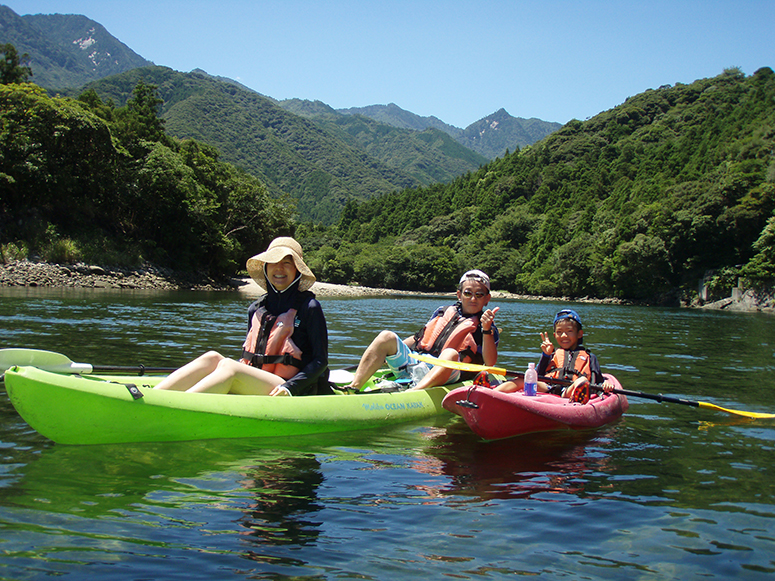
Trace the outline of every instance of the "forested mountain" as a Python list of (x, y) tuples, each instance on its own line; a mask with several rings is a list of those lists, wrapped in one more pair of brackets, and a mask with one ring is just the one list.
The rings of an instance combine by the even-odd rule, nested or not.
[(531, 145), (549, 135), (562, 127), (560, 123), (550, 123), (533, 118), (529, 119), (515, 118), (503, 109), (468, 126), (457, 141), (464, 146), (480, 153), (490, 159), (503, 155), (508, 151), (514, 151), (519, 148)]
[(20, 55), (28, 53), (34, 82), (40, 86), (53, 90), (81, 86), (90, 81), (136, 68), (154, 64), (135, 53), (107, 32), (102, 25), (81, 15), (18, 15), (8, 7), (0, 5), (0, 44), (10, 43), (14, 45)]
[(240, 167), (261, 179), (275, 196), (286, 194), (298, 200), (298, 211), (301, 219), (329, 224), (337, 219), (345, 203), (351, 198), (362, 199), (421, 184), (419, 180), (343, 142), (311, 121), (285, 111), (271, 100), (255, 92), (197, 73), (181, 73), (165, 67), (146, 67), (90, 83), (84, 89), (96, 91), (104, 101), (110, 100), (119, 105), (125, 104), (139, 80), (156, 86), (163, 101), (162, 114), (167, 132), (178, 138), (193, 138), (216, 147), (223, 159)]
[(480, 154), (488, 159), (493, 159), (506, 153), (537, 142), (560, 128), (562, 124), (544, 121), (534, 118), (528, 119), (511, 117), (503, 108), (463, 129), (446, 124), (434, 116), (422, 117), (402, 109), (393, 103), (386, 105), (376, 105), (337, 110), (341, 113), (353, 115), (362, 115), (393, 126), (421, 131), (432, 128), (445, 132), (456, 140), (459, 144)]
[(441, 181), (448, 181), (487, 162), (486, 158), (463, 146), (444, 132), (433, 128), (427, 128), (421, 131), (394, 127), (362, 115), (343, 115), (322, 102), (291, 99), (278, 102), (281, 107), (297, 115), (309, 118), (325, 130), (352, 146), (358, 148), (415, 178), (420, 184), (427, 185)]
[(357, 280), (362, 283), (410, 288), (451, 288), (455, 274), (468, 267), (480, 267), (492, 275), (497, 288), (538, 295), (615, 297), (674, 302), (695, 292), (701, 279), (714, 272), (710, 285), (726, 295), (739, 275), (752, 285), (772, 286), (775, 268), (775, 76), (770, 68), (762, 68), (749, 77), (733, 68), (716, 77), (647, 91), (584, 122), (575, 120), (533, 146), (521, 149), (448, 183), (395, 192), (366, 203), (349, 202), (336, 229), (306, 232), (305, 244), (319, 243), (313, 262), (324, 280)]
[(278, 106), (274, 101), (236, 83), (225, 82), (201, 72), (181, 73), (165, 67), (145, 67), (90, 83), (84, 89), (94, 89), (102, 98), (123, 106), (139, 79), (157, 86), (163, 102), (162, 113), (168, 133), (179, 138), (194, 138), (217, 147), (225, 161), (235, 164), (261, 179), (275, 196), (286, 194), (298, 200), (297, 207), (301, 220), (331, 224), (337, 220), (342, 209), (349, 199), (365, 200), (400, 189), (450, 180), (485, 163), (484, 158), (462, 147), (442, 133), (401, 130), (364, 118), (334, 114), (311, 117), (294, 114)]
[(462, 129), (448, 124), (434, 116), (421, 116), (405, 110), (393, 103), (386, 105), (375, 105), (337, 109), (337, 112), (347, 115), (361, 115), (395, 127), (420, 131), (430, 128), (441, 130), (456, 139), (462, 134)]
[[(155, 67), (110, 35), (101, 25), (81, 15), (19, 15), (0, 5), (0, 43), (13, 43), (20, 55), (28, 53), (35, 83), (55, 93), (76, 97), (85, 87), (123, 107), (139, 78), (158, 84), (164, 104), (162, 113), (171, 136), (192, 137), (217, 146), (224, 160), (238, 165), (263, 180), (275, 198), (286, 194), (296, 199), (300, 219), (326, 224), (335, 222), (348, 199), (364, 200), (399, 189), (447, 181), (477, 168), (491, 158), (539, 138), (540, 130), (528, 134), (504, 111), (497, 114), (503, 119), (487, 122), (486, 127), (460, 131), (434, 118), (421, 118), (395, 106), (387, 108), (393, 122), (401, 116), (412, 120), (418, 130), (388, 125), (360, 115), (344, 115), (321, 103), (292, 100), (278, 102), (233, 80), (209, 75), (198, 69), (187, 74)], [(313, 122), (319, 129), (314, 131), (309, 123), (271, 107), (270, 102)], [(557, 125), (540, 123), (544, 132)]]

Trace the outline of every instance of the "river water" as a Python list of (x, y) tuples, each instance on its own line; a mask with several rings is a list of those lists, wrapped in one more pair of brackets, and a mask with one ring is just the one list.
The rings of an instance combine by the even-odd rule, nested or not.
[[(0, 578), (24, 580), (58, 578), (107, 580), (178, 579), (494, 579), (539, 575), (552, 579), (771, 579), (775, 568), (775, 420), (753, 420), (710, 410), (631, 398), (629, 412), (617, 423), (593, 432), (530, 436), (494, 442), (481, 442), (459, 419), (450, 416), (381, 430), (277, 440), (241, 440), (75, 447), (55, 445), (27, 427), (0, 391)], [(61, 352), (76, 361), (107, 365), (175, 366), (209, 348), (236, 356), (245, 331), (247, 299), (234, 293), (153, 293), (0, 288), (0, 347), (28, 347)], [(627, 389), (675, 395), (740, 410), (775, 413), (775, 317), (761, 314), (575, 304), (585, 323), (585, 343)], [(403, 335), (412, 334), (444, 298), (321, 299), (329, 325), (332, 368), (352, 365), (377, 331), (387, 327)], [(502, 330), (499, 366), (522, 371), (539, 354), (539, 332), (548, 330), (558, 302), (499, 301), (498, 325)]]

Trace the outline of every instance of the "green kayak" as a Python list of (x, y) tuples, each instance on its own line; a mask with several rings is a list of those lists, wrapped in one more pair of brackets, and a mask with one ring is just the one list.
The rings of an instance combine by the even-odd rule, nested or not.
[(57, 443), (77, 445), (140, 442), (176, 441), (227, 438), (281, 437), (308, 434), (360, 430), (427, 418), (448, 413), (442, 406), (443, 397), (458, 384), (418, 391), (402, 391), (296, 397), (277, 397), (186, 393), (152, 389), (164, 376), (130, 376), (78, 375), (54, 373), (27, 366), (8, 369), (5, 374), (5, 384), (10, 400), (21, 417), (36, 431)]

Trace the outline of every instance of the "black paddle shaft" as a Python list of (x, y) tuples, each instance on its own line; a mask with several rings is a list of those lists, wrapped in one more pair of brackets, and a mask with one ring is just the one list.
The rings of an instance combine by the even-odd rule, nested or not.
[[(667, 396), (660, 394), (651, 394), (642, 392), (618, 389), (615, 389), (611, 392), (627, 396), (648, 399), (659, 402), (664, 402), (681, 404), (693, 407), (699, 407), (700, 403), (697, 401), (688, 400), (671, 396)], [(590, 386), (594, 389), (596, 389), (600, 386)]]
[(175, 371), (178, 368), (156, 367), (147, 367), (141, 364), (134, 366), (124, 366), (92, 365), (92, 370), (95, 372), (117, 372), (136, 373), (140, 376), (142, 376), (146, 373), (167, 373)]

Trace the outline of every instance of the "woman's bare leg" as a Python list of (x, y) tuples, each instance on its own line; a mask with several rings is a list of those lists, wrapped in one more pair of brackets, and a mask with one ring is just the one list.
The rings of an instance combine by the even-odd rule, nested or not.
[(215, 370), (221, 360), (226, 359), (221, 355), (214, 351), (209, 351), (176, 370), (155, 386), (155, 389), (182, 391), (186, 391), (198, 382)]
[(246, 395), (268, 395), (277, 386), (285, 382), (283, 378), (263, 370), (224, 357), (214, 370), (188, 389), (187, 392), (228, 393)]
[(507, 393), (510, 393), (518, 391), (522, 391), (524, 388), (524, 378), (518, 378), (516, 379), (507, 381), (493, 388), (494, 390)]

